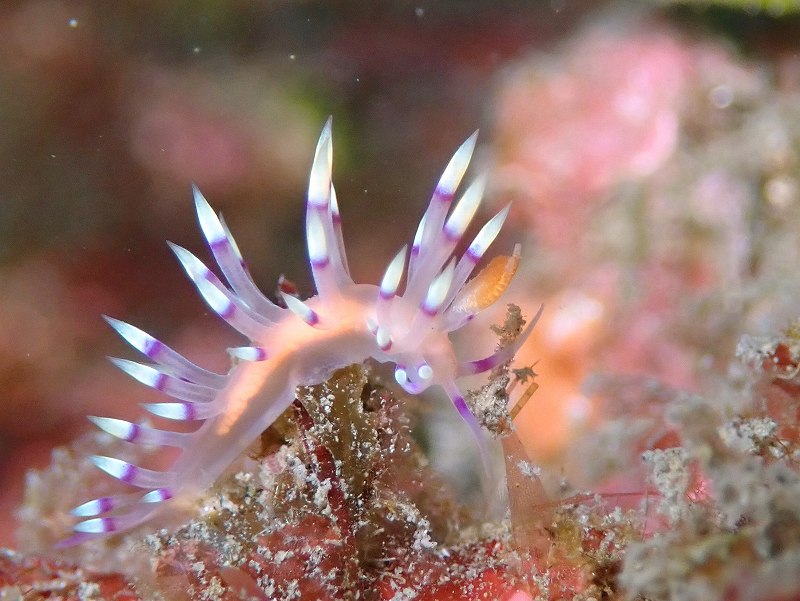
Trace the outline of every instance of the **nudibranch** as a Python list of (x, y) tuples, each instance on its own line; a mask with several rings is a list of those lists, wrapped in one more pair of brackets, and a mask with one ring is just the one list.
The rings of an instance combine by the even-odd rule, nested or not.
[(141, 491), (90, 500), (71, 511), (81, 519), (67, 544), (139, 526), (177, 499), (189, 500), (208, 488), (293, 401), (296, 387), (325, 381), (334, 370), (370, 359), (394, 364), (394, 379), (407, 393), (416, 394), (438, 384), (481, 442), (480, 427), (456, 384), (457, 377), (485, 372), (511, 360), (532, 329), (542, 309), (513, 343), (480, 360), (460, 361), (448, 336), (498, 299), (516, 270), (519, 257), (518, 245), (512, 257), (497, 257), (482, 273), (468, 283), (467, 279), (499, 232), (508, 214), (508, 206), (486, 223), (459, 259), (453, 255), (483, 196), (484, 178), (477, 178), (454, 205), (454, 196), (467, 168), (476, 142), (477, 131), (458, 148), (442, 175), (418, 227), (409, 252), (406, 246), (390, 261), (379, 285), (357, 284), (351, 278), (342, 237), (341, 221), (332, 180), (331, 120), (327, 121), (319, 139), (309, 178), (306, 219), (307, 248), (317, 295), (305, 300), (282, 293), (284, 307), (274, 303), (257, 288), (223, 219), (217, 216), (196, 186), (193, 190), (199, 225), (227, 285), (188, 250), (173, 244), (169, 245), (208, 306), (251, 342), (247, 345), (228, 349), (234, 364), (226, 375), (206, 371), (139, 328), (113, 318), (105, 318), (123, 338), (152, 362), (148, 364), (113, 358), (113, 363), (137, 380), (175, 399), (143, 406), (150, 413), (168, 420), (202, 422), (193, 433), (169, 431), (107, 417), (89, 417), (100, 429), (123, 440), (144, 445), (175, 447), (182, 451), (168, 471), (146, 469), (114, 457), (94, 456), (92, 460), (100, 470)]

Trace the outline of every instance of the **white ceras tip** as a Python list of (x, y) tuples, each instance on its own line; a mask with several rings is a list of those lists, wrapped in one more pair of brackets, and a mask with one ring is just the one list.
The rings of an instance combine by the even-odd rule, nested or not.
[(334, 188), (333, 183), (331, 183), (330, 192), (330, 210), (335, 222), (340, 219), (340, 214), (338, 204), (337, 196)]
[(102, 497), (82, 504), (74, 508), (70, 512), (70, 514), (79, 517), (91, 517), (105, 513), (114, 509), (114, 505), (113, 500), (109, 497)]
[(193, 184), (192, 189), (198, 220), (202, 231), (209, 244), (213, 245), (227, 239), (226, 232), (217, 216), (197, 186)]
[(124, 461), (110, 457), (98, 455), (94, 455), (89, 458), (95, 466), (109, 475), (120, 480), (125, 480), (129, 477), (132, 470), (135, 469), (133, 465)]
[(230, 316), (234, 310), (234, 305), (226, 296), (226, 295), (207, 279), (210, 272), (206, 266), (196, 257), (192, 253), (180, 246), (172, 243), (168, 243), (189, 277), (193, 281), (202, 297), (211, 308), (215, 312), (224, 318)]
[(147, 503), (157, 503), (162, 502), (168, 500), (172, 498), (172, 494), (170, 490), (165, 488), (160, 488), (149, 492), (140, 498), (140, 502)]
[(215, 285), (203, 278), (195, 280), (195, 284), (202, 297), (213, 311), (224, 318), (231, 316), (235, 310), (235, 306), (231, 300), (220, 290)]
[(230, 356), (243, 361), (257, 362), (266, 360), (268, 357), (268, 352), (262, 347), (246, 346), (244, 347), (236, 347), (228, 348), (227, 351)]
[(313, 210), (308, 212), (306, 233), (309, 256), (312, 265), (316, 267), (321, 267), (326, 265), (329, 260), (325, 230), (320, 216), (317, 211)]
[(467, 250), (467, 254), (476, 262), (480, 259), (494, 240), (500, 231), (508, 215), (510, 208), (509, 204), (484, 225)]
[(411, 254), (413, 258), (419, 254), (421, 249), (427, 215), (427, 211), (422, 217), (419, 223), (412, 242)]
[(399, 286), (404, 271), (406, 258), (407, 246), (404, 246), (391, 261), (386, 270), (380, 284), (380, 294), (382, 298), (387, 299), (394, 297)]
[(324, 126), (317, 144), (309, 178), (308, 203), (313, 206), (321, 208), (327, 207), (330, 201), (330, 196), (332, 165), (332, 146), (331, 119), (329, 119)]
[(387, 329), (383, 327), (379, 327), (375, 335), (377, 344), (380, 350), (384, 352), (388, 351), (392, 345), (392, 339)]
[(452, 258), (446, 267), (432, 282), (427, 292), (421, 308), (427, 315), (434, 315), (440, 310), (443, 303), (448, 294), (452, 281), (454, 272), (455, 262)]
[(152, 414), (166, 419), (178, 421), (192, 421), (195, 417), (195, 413), (192, 405), (188, 403), (174, 402), (164, 402), (160, 403), (146, 403), (142, 406)]
[(209, 272), (208, 268), (193, 254), (185, 248), (171, 242), (166, 242), (178, 259), (188, 276), (195, 282), (199, 280), (204, 280)]
[(156, 339), (142, 330), (123, 321), (104, 315), (103, 319), (125, 340), (136, 349), (144, 354), (148, 354), (152, 346), (157, 343)]
[(225, 234), (225, 236), (234, 254), (240, 262), (240, 263), (244, 264), (244, 260), (242, 254), (225, 221), (221, 214), (218, 216), (220, 224)]
[(99, 534), (115, 531), (114, 521), (110, 518), (93, 518), (95, 519), (86, 520), (77, 524), (73, 528), (75, 531), (89, 534)]
[(137, 432), (138, 428), (135, 424), (124, 420), (114, 418), (90, 416), (87, 418), (100, 429), (113, 436), (120, 439), (129, 441), (134, 438)]
[(486, 184), (486, 177), (483, 173), (469, 186), (454, 208), (444, 227), (445, 233), (450, 239), (457, 240), (461, 238), (472, 220), (482, 199)]
[(147, 386), (158, 389), (161, 385), (165, 376), (159, 371), (153, 367), (125, 359), (109, 357), (109, 360), (120, 369), (138, 381)]
[(306, 323), (311, 326), (318, 324), (320, 320), (319, 315), (304, 302), (294, 296), (285, 293), (281, 291), (281, 295), (288, 309)]
[(459, 184), (469, 164), (476, 143), (478, 132), (476, 131), (458, 148), (446, 167), (436, 187), (436, 193), (441, 196), (447, 198), (451, 198)]

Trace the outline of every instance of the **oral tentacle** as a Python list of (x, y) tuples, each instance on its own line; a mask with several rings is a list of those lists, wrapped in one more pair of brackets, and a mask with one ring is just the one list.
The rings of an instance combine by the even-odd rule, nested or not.
[(511, 360), (519, 349), (526, 341), (530, 335), (539, 319), (545, 306), (542, 304), (537, 312), (513, 343), (502, 348), (490, 355), (481, 359), (463, 362), (458, 364), (457, 377), (472, 375), (489, 371), (502, 364)]
[(461, 417), (468, 426), (479, 449), (482, 464), (485, 475), (491, 474), (491, 464), (490, 457), (483, 430), (481, 426), (470, 409), (455, 382), (448, 380), (441, 383), (442, 387)]

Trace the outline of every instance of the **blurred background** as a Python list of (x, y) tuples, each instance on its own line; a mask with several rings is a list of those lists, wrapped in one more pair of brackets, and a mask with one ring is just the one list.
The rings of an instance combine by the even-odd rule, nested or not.
[[(530, 314), (545, 302), (546, 314), (521, 361), (536, 362), (540, 388), (520, 417), (519, 430), (533, 458), (583, 477), (573, 442), (614, 406), (595, 397), (586, 383), (596, 374), (625, 374), (689, 392), (729, 366), (740, 334), (775, 330), (799, 316), (800, 280), (796, 263), (800, 238), (800, 22), (795, 1), (666, 2), (429, 0), (371, 3), (254, 1), (97, 2), (80, 0), (23, 0), (0, 4), (0, 514), (0, 546), (13, 544), (12, 512), (20, 502), (26, 469), (48, 465), (51, 449), (88, 430), (87, 413), (136, 419), (150, 392), (110, 366), (105, 355), (134, 356), (99, 317), (105, 313), (140, 326), (208, 368), (226, 369), (225, 347), (241, 343), (206, 310), (164, 243), (168, 239), (208, 258), (194, 218), (189, 184), (196, 182), (214, 207), (223, 212), (260, 286), (272, 293), (281, 274), (296, 282), (302, 296), (312, 295), (303, 236), (304, 190), (318, 132), (329, 114), (334, 118), (334, 171), (351, 267), (357, 280), (375, 282), (397, 249), (410, 239), (439, 174), (457, 145), (480, 126), (476, 166), (492, 173), (481, 222), (513, 200), (512, 214), (493, 254), (507, 254), (517, 240), (524, 244), (523, 264), (508, 297)], [(428, 419), (429, 438), (446, 471), (460, 470), (450, 416)], [(492, 339), (484, 324), (485, 343), (462, 344), (465, 356), (491, 350)]]

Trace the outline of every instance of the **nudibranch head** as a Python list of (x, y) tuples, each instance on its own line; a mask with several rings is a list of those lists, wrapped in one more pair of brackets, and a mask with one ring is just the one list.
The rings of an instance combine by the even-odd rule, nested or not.
[(94, 499), (77, 507), (72, 513), (82, 518), (68, 544), (141, 525), (169, 502), (184, 502), (191, 493), (208, 487), (294, 401), (296, 385), (321, 382), (336, 369), (368, 359), (395, 363), (395, 380), (407, 392), (416, 394), (436, 384), (443, 389), (472, 430), (483, 452), (482, 432), (455, 381), (460, 376), (486, 372), (512, 359), (536, 323), (541, 309), (514, 342), (485, 358), (464, 362), (457, 358), (448, 334), (468, 323), (476, 314), (496, 302), (508, 286), (519, 264), (519, 246), (510, 257), (497, 257), (474, 279), (467, 281), (507, 219), (508, 206), (487, 221), (460, 257), (454, 254), (479, 206), (486, 181), (481, 175), (453, 202), (472, 155), (478, 133), (472, 135), (460, 146), (444, 170), (409, 248), (403, 247), (390, 262), (378, 286), (355, 283), (351, 278), (342, 237), (342, 222), (332, 178), (331, 120), (327, 121), (319, 139), (310, 174), (307, 200), (306, 229), (309, 260), (318, 295), (305, 301), (283, 292), (283, 307), (266, 297), (253, 282), (237, 245), (227, 227), (195, 186), (193, 190), (199, 225), (226, 283), (188, 250), (170, 245), (182, 266), (209, 307), (250, 341), (247, 345), (228, 349), (235, 362), (228, 374), (212, 373), (194, 364), (152, 336), (125, 322), (108, 318), (111, 327), (153, 363), (146, 365), (118, 358), (114, 363), (133, 378), (176, 399), (172, 402), (146, 404), (145, 410), (167, 420), (203, 422), (195, 432), (176, 432), (104, 417), (90, 418), (102, 430), (125, 441), (152, 446), (171, 446), (182, 452), (168, 472), (149, 470), (112, 457), (98, 456), (92, 459), (100, 470), (143, 492)]
[[(500, 231), (508, 215), (508, 207), (504, 208), (484, 226), (460, 258), (453, 257), (454, 249), (465, 233), (479, 206), (485, 187), (486, 177), (482, 174), (468, 187), (458, 201), (454, 203), (456, 191), (467, 169), (477, 139), (477, 131), (461, 145), (447, 166), (436, 187), (428, 208), (418, 226), (410, 252), (405, 246), (390, 262), (381, 281), (374, 315), (369, 318), (369, 327), (379, 347), (395, 365), (395, 380), (409, 393), (416, 394), (435, 384), (451, 381), (458, 375), (458, 367), (449, 338), (449, 333), (465, 325), (479, 312), (496, 302), (508, 286), (519, 264), (519, 245), (511, 257), (497, 257), (475, 278), (468, 282), (468, 278)], [(398, 292), (404, 273), (407, 281), (403, 293)]]

